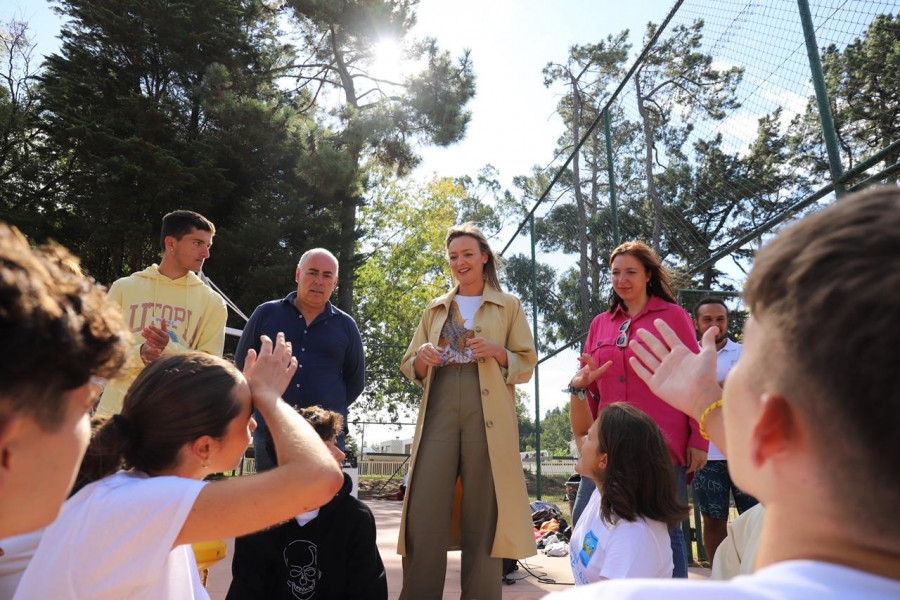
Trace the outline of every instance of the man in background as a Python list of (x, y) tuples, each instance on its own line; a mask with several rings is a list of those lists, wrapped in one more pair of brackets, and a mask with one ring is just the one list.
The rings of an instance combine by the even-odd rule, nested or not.
[(785, 229), (757, 253), (743, 293), (751, 314), (744, 330), (742, 357), (729, 374), (723, 390), (715, 381), (716, 352), (712, 330), (706, 333), (701, 354), (693, 354), (664, 323), (657, 321), (662, 339), (640, 330), (628, 346), (636, 353), (630, 364), (660, 398), (695, 418), (718, 446), (725, 445), (732, 477), (739, 486), (759, 498), (766, 508), (754, 573), (726, 581), (624, 580), (602, 582), (547, 596), (551, 599), (782, 600), (890, 600), (900, 597), (900, 521), (895, 517), (900, 500), (900, 417), (900, 390), (896, 378), (900, 339), (895, 333), (900, 317), (900, 187), (886, 186), (847, 196)]
[[(734, 483), (729, 474), (725, 454), (711, 441), (707, 465), (696, 473), (693, 483), (694, 496), (698, 503), (702, 517), (703, 533), (703, 541), (709, 561), (712, 565), (716, 550), (726, 537), (730, 505), (732, 495), (739, 515), (759, 503), (756, 499), (740, 490)], [(723, 384), (728, 373), (737, 362), (742, 353), (742, 345), (729, 338), (729, 324), (727, 307), (721, 299), (714, 297), (705, 297), (698, 302), (694, 309), (694, 320), (700, 339), (712, 326), (717, 328), (715, 342), (717, 353), (717, 369), (716, 378), (719, 385)]]
[(143, 270), (115, 281), (109, 291), (109, 299), (120, 308), (129, 331), (134, 335), (125, 370), (119, 377), (108, 382), (100, 400), (98, 415), (107, 416), (120, 412), (125, 394), (131, 384), (144, 367), (163, 356), (191, 351), (201, 351), (221, 357), (223, 352), (227, 309), (223, 298), (201, 281), (197, 275), (210, 254), (216, 227), (198, 212), (178, 210), (164, 215), (160, 239), (163, 256), (159, 265), (154, 264)]
[[(351, 316), (331, 304), (330, 298), (338, 283), (338, 261), (331, 252), (321, 247), (307, 251), (301, 257), (294, 275), (298, 288), (283, 299), (266, 302), (255, 309), (242, 333), (235, 356), (235, 364), (241, 369), (249, 348), (259, 349), (261, 335), (273, 336), (283, 331), (299, 364), (297, 372), (283, 395), (284, 400), (296, 408), (316, 406), (339, 413), (344, 419), (345, 433), (349, 407), (363, 391), (365, 382), (365, 359), (360, 334), (355, 322)], [(253, 434), (257, 471), (263, 471), (272, 468), (273, 464), (265, 449), (264, 440), (267, 427), (259, 412), (254, 414), (259, 425)], [(343, 435), (338, 438), (338, 446), (343, 449)]]

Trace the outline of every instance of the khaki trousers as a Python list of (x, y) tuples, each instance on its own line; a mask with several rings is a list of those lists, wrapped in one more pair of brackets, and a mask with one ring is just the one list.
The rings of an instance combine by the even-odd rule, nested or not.
[(422, 436), (419, 442), (413, 476), (409, 484), (406, 532), (406, 555), (403, 559), (403, 587), (399, 600), (440, 600), (443, 594), (457, 477), (462, 481), (461, 527), (462, 559), (461, 587), (463, 600), (501, 600), (502, 559), (490, 557), (497, 520), (497, 506), (482, 409), (477, 364), (440, 366), (435, 374), (428, 399)]

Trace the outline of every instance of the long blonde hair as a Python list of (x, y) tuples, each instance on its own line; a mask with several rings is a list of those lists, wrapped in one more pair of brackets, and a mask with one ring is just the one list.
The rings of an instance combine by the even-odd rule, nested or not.
[(457, 226), (450, 227), (447, 234), (445, 246), (448, 250), (451, 242), (458, 237), (467, 236), (471, 237), (477, 241), (482, 252), (488, 255), (488, 260), (484, 265), (483, 274), (485, 282), (489, 284), (497, 290), (502, 291), (502, 287), (499, 278), (499, 271), (500, 259), (495, 254), (490, 247), (486, 237), (478, 226), (471, 222), (467, 222)]

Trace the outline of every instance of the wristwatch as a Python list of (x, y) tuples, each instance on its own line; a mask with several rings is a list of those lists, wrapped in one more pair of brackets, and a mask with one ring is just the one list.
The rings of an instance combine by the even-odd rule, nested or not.
[(587, 389), (585, 388), (576, 388), (570, 385), (568, 387), (562, 390), (563, 391), (576, 396), (583, 401), (586, 399)]

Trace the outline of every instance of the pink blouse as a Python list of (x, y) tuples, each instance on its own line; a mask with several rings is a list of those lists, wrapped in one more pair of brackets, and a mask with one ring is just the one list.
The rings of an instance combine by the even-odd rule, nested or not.
[(645, 329), (654, 334), (659, 335), (653, 321), (661, 318), (671, 327), (690, 350), (696, 352), (700, 350), (691, 318), (683, 308), (654, 296), (640, 313), (631, 318), (621, 305), (612, 312), (603, 312), (593, 319), (583, 352), (591, 354), (599, 367), (609, 361), (613, 363), (607, 372), (589, 387), (588, 399), (592, 414), (596, 418), (600, 406), (622, 401), (629, 403), (649, 414), (659, 426), (666, 438), (674, 459), (683, 466), (687, 465), (686, 454), (688, 446), (708, 451), (708, 442), (700, 435), (697, 421), (676, 410), (653, 394), (645, 383), (633, 370), (628, 361), (635, 354), (627, 347), (618, 347), (616, 341), (621, 336), (620, 327), (630, 318), (631, 324), (627, 331), (627, 340), (636, 339), (637, 330)]

